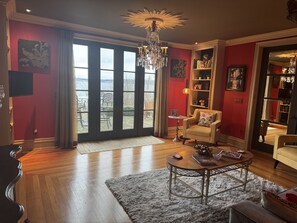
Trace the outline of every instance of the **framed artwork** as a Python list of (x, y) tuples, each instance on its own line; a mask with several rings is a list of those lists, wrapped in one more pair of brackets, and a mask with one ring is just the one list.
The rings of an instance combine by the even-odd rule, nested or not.
[(170, 75), (171, 77), (180, 78), (185, 78), (186, 62), (187, 62), (186, 60), (172, 59), (171, 62), (171, 70)]
[(19, 71), (22, 71), (38, 73), (49, 73), (50, 65), (50, 51), (48, 43), (46, 42), (27, 40), (19, 39), (18, 42), (18, 61)]
[(246, 66), (231, 66), (227, 67), (226, 90), (229, 91), (236, 91), (243, 92), (245, 87), (246, 70)]

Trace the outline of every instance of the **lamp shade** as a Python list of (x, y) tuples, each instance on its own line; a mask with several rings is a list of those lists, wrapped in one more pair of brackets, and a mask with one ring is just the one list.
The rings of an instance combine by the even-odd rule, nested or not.
[(188, 88), (183, 88), (182, 92), (184, 93), (182, 94), (189, 94), (190, 93), (190, 89)]

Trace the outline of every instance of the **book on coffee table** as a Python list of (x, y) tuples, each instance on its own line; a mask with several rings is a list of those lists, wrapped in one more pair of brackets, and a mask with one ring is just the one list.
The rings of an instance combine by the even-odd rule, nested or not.
[(192, 158), (201, 165), (204, 166), (209, 166), (216, 165), (216, 164), (210, 157), (206, 157), (200, 156), (196, 154), (191, 156), (193, 157)]

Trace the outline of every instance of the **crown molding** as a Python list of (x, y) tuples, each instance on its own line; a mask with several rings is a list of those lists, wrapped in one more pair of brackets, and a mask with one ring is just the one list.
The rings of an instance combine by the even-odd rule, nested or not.
[(216, 46), (225, 46), (225, 41), (223, 40), (215, 39), (217, 40), (213, 40), (201, 43), (191, 45), (193, 46), (193, 50), (201, 50), (209, 48)]
[[(76, 33), (74, 37), (81, 38), (85, 38), (90, 40), (99, 41), (106, 43), (129, 46), (132, 47), (137, 47), (138, 42), (146, 40), (145, 38), (127, 34), (105, 30), (104, 29), (96, 28), (65, 22), (57, 20), (51, 19), (19, 13), (15, 13), (9, 18), (12, 20), (21, 22), (25, 22), (33, 24), (40, 25), (57, 28), (66, 29), (70, 30)], [(176, 43), (172, 42), (168, 42), (168, 46), (172, 47), (192, 50), (192, 45)]]
[(284, 38), (288, 37), (297, 36), (297, 28), (294, 28), (290, 29), (272, 32), (257, 35), (253, 35), (245, 37), (227, 40), (226, 42), (226, 46), (229, 46), (243, 44), (254, 42), (258, 42), (268, 40)]
[[(10, 14), (8, 14), (10, 19), (16, 21), (24, 22), (56, 28), (67, 29), (79, 34), (80, 33), (86, 37), (88, 36), (90, 39), (91, 35), (96, 36), (92, 39), (113, 44), (123, 44), (127, 46), (135, 47), (138, 42), (146, 40), (145, 38), (127, 34), (96, 28), (86, 26), (52, 19), (19, 13), (15, 12), (15, 0), (0, 0), (0, 2), (9, 2)], [(221, 45), (228, 46), (244, 44), (253, 42), (257, 42), (288, 37), (297, 36), (297, 28), (290, 29), (256, 35), (247, 36), (245, 37), (227, 40), (213, 40), (197, 44), (184, 44), (172, 42), (168, 42), (168, 46), (172, 47), (184, 49), (194, 50), (212, 47), (216, 45)]]

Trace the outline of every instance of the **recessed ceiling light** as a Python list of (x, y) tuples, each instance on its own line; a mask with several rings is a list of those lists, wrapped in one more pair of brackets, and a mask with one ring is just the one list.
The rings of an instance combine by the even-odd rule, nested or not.
[(197, 43), (199, 42), (195, 42), (195, 45), (199, 44)]
[(29, 13), (32, 11), (30, 9), (26, 9), (26, 12)]

